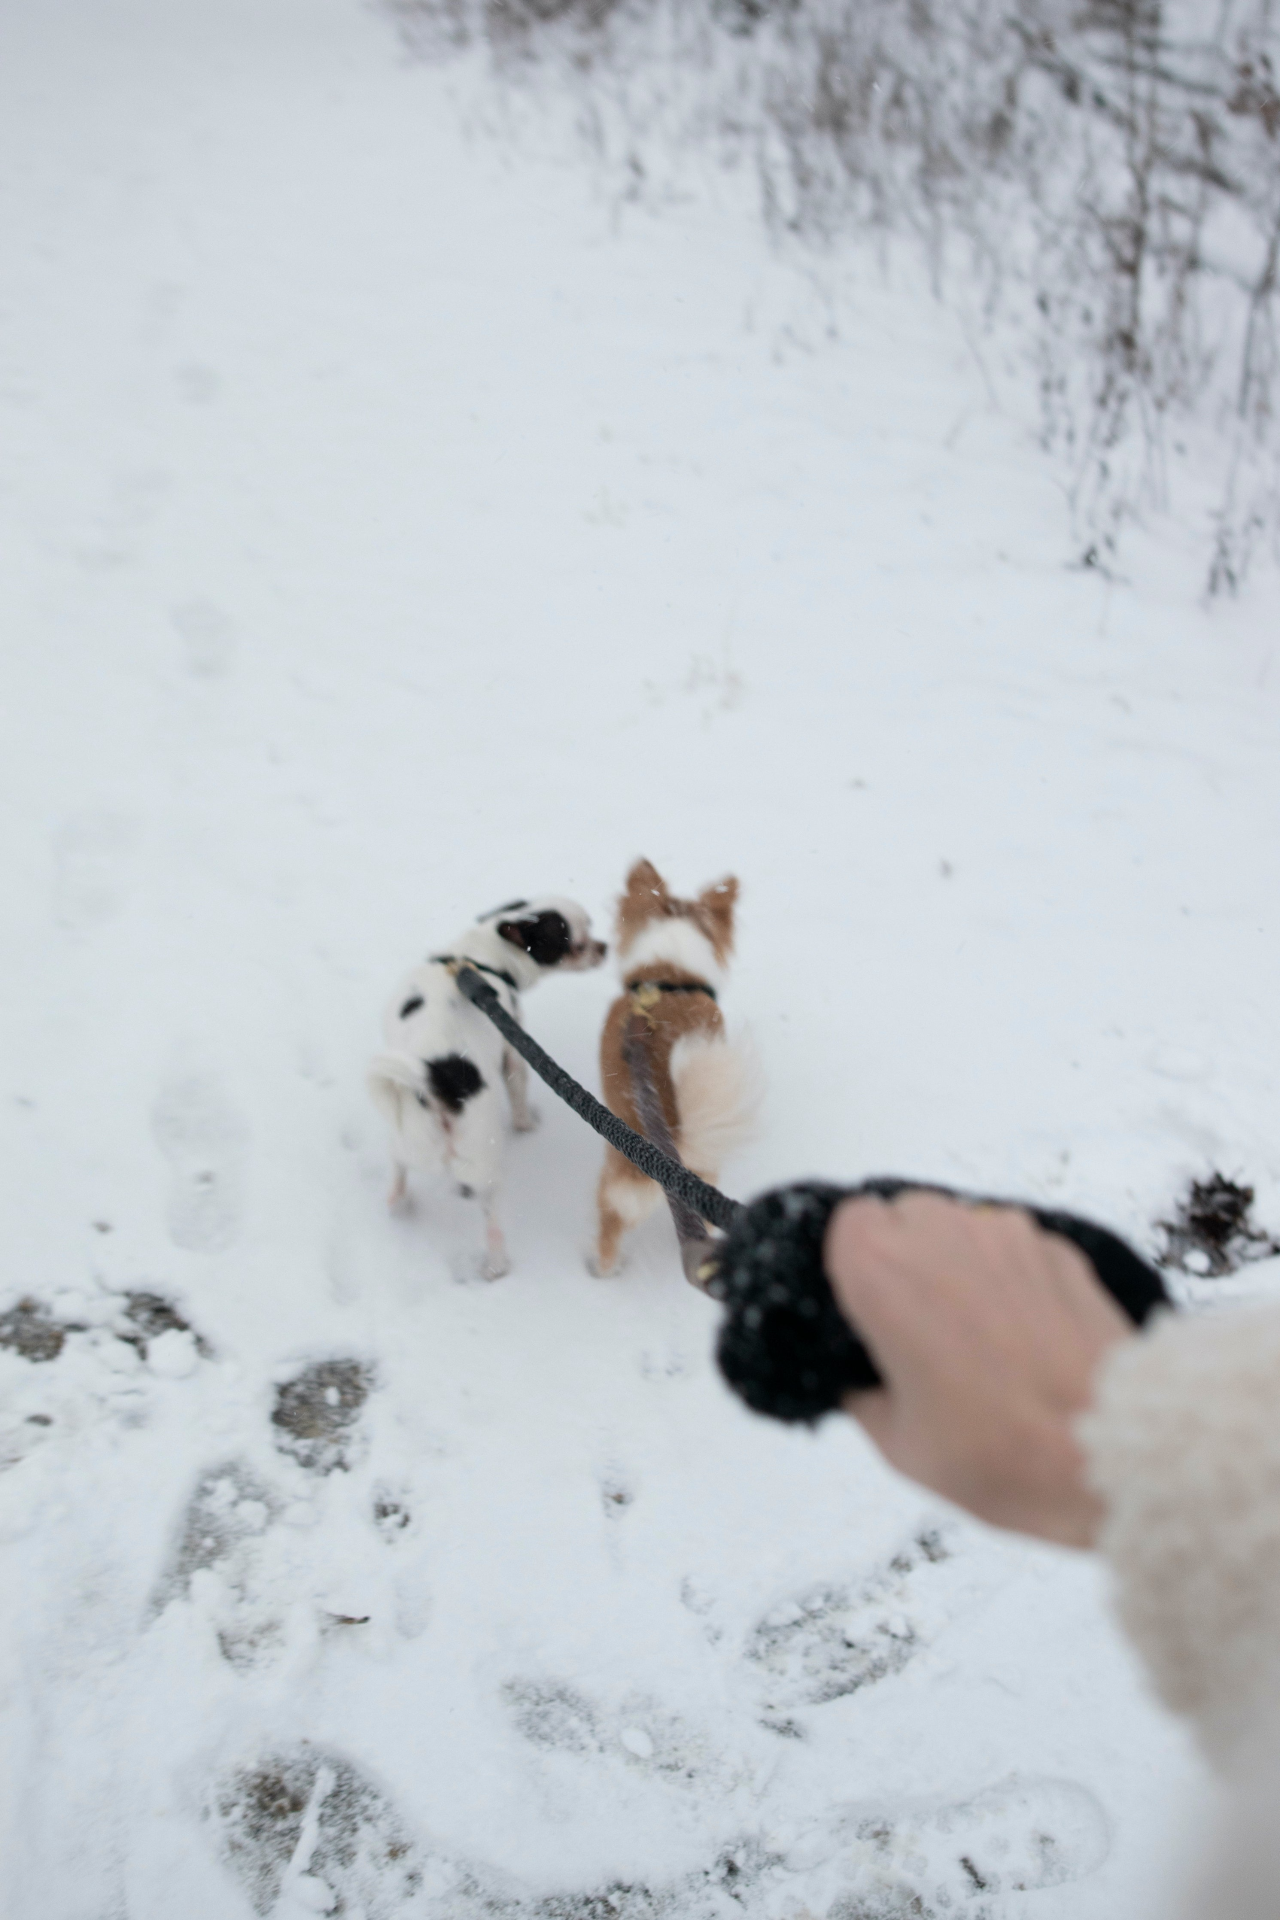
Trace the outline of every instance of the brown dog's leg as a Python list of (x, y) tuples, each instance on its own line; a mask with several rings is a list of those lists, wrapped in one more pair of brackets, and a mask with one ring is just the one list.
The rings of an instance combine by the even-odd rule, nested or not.
[(596, 1252), (590, 1267), (600, 1277), (607, 1277), (616, 1271), (620, 1246), (624, 1234), (645, 1219), (661, 1198), (661, 1190), (645, 1176), (639, 1173), (625, 1157), (609, 1145), (597, 1188), (598, 1230)]
[(614, 1207), (611, 1200), (612, 1186), (609, 1169), (607, 1165), (601, 1172), (597, 1192), (597, 1209), (598, 1223), (595, 1255), (591, 1263), (593, 1272), (599, 1277), (610, 1277), (616, 1271), (621, 1242), (627, 1223)]

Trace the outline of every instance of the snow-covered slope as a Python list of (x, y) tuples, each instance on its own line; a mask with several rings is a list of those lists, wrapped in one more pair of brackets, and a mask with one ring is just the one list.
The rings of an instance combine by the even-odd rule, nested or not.
[[(1152, 543), (1131, 586), (1068, 571), (1053, 478), (1015, 421), (997, 416), (964, 337), (920, 294), (847, 270), (835, 335), (804, 278), (771, 259), (733, 195), (619, 221), (578, 170), (480, 131), (470, 76), (401, 65), (387, 24), (344, 0), (46, 0), (0, 16), (3, 620), (5, 1274), (0, 1302), (0, 1722), (4, 1920), (217, 1920), (330, 1911), (352, 1920), (952, 1914), (1131, 1920), (1199, 1776), (1183, 1735), (1150, 1704), (1090, 1563), (987, 1535), (891, 1477), (847, 1424), (800, 1435), (752, 1420), (708, 1363), (715, 1310), (681, 1281), (666, 1220), (654, 1220), (616, 1283), (584, 1271), (597, 1143), (544, 1093), (542, 1130), (510, 1145), (509, 1280), (473, 1281), (474, 1217), (438, 1194), (389, 1219), (383, 1144), (362, 1083), (384, 993), (407, 964), (503, 897), (562, 890), (604, 915), (630, 858), (646, 852), (682, 891), (732, 869), (744, 883), (740, 956), (725, 1006), (752, 1028), (770, 1086), (760, 1141), (725, 1180), (738, 1193), (798, 1173), (914, 1172), (1071, 1203), (1142, 1239), (1187, 1172), (1243, 1171), (1275, 1216), (1276, 623), (1262, 596), (1208, 619), (1189, 600), (1196, 564)], [(539, 1038), (588, 1080), (609, 980), (549, 982), (526, 1007)]]

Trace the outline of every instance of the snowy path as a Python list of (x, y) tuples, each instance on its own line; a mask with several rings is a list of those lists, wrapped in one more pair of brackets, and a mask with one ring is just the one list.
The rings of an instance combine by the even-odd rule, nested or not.
[[(962, 1525), (884, 1472), (849, 1428), (782, 1433), (732, 1403), (707, 1362), (713, 1310), (683, 1285), (661, 1220), (612, 1285), (583, 1271), (595, 1143), (561, 1110), (510, 1150), (510, 1280), (468, 1282), (474, 1221), (452, 1200), (388, 1220), (382, 1142), (361, 1081), (383, 995), (404, 966), (479, 910), (520, 892), (566, 890), (604, 916), (630, 857), (647, 852), (682, 890), (735, 869), (745, 906), (730, 1012), (751, 1022), (770, 1080), (765, 1133), (726, 1182), (740, 1193), (800, 1172), (912, 1171), (1068, 1201), (1143, 1239), (1187, 1172), (1241, 1171), (1276, 1217), (1275, 847), (1280, 808), (1273, 582), (1207, 620), (1172, 544), (1140, 544), (1131, 588), (1070, 571), (1054, 476), (988, 399), (964, 342), (933, 307), (870, 283), (850, 293), (838, 341), (733, 207), (610, 220), (575, 170), (463, 135), (465, 78), (401, 65), (387, 24), (343, 0), (45, 0), (0, 19), (1, 435), (5, 948), (3, 1150), (7, 1256), (0, 1324), (0, 1727), (0, 1908), (6, 1920), (213, 1920), (329, 1911), (356, 1920), (937, 1917), (1130, 1920), (1197, 1773), (1183, 1736), (1147, 1700), (1090, 1565)], [(589, 1079), (607, 979), (546, 985), (527, 1010), (543, 1043)]]

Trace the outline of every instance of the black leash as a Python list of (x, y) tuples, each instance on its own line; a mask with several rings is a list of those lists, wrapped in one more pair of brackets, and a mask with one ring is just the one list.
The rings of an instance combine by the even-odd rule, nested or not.
[(629, 1127), (558, 1065), (505, 1009), (495, 991), (468, 960), (458, 966), (455, 977), (460, 992), (487, 1017), (548, 1086), (589, 1125), (668, 1194), (714, 1226), (726, 1231), (741, 1211), (741, 1206)]
[[(813, 1423), (839, 1406), (845, 1393), (882, 1384), (874, 1360), (837, 1307), (823, 1264), (824, 1235), (832, 1213), (844, 1198), (860, 1193), (889, 1200), (912, 1190), (930, 1191), (982, 1205), (1023, 1205), (960, 1194), (931, 1183), (879, 1177), (850, 1187), (804, 1182), (766, 1193), (746, 1205), (733, 1201), (679, 1163), (657, 1093), (639, 1016), (633, 1017), (624, 1043), (640, 1117), (672, 1154), (635, 1132), (564, 1071), (503, 1008), (497, 993), (466, 961), (454, 973), (459, 988), (555, 1093), (668, 1194), (688, 1279), (723, 1303), (726, 1311), (717, 1342), (717, 1361), (729, 1384), (752, 1409), (784, 1421)], [(1044, 1229), (1066, 1237), (1086, 1256), (1102, 1284), (1135, 1325), (1171, 1302), (1160, 1276), (1119, 1237), (1081, 1217), (1025, 1206), (1025, 1210)], [(714, 1241), (700, 1229), (700, 1219), (720, 1228), (726, 1237)]]

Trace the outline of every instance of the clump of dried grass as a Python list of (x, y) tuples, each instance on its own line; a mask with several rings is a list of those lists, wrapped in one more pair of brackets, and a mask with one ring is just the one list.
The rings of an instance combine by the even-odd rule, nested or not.
[(1280, 292), (1280, 24), (1272, 0), (810, 0), (386, 0), (411, 48), (430, 57), (478, 46), (507, 81), (570, 90), (586, 141), (628, 194), (639, 195), (699, 150), (756, 170), (765, 220), (776, 238), (824, 250), (857, 236), (910, 237), (925, 253), (936, 289), (977, 288), (984, 314), (1018, 322), (1038, 389), (1042, 440), (1065, 463), (1082, 561), (1110, 566), (1128, 522), (1182, 499), (1207, 518), (1204, 575), (1209, 596), (1236, 590), (1260, 546), (1280, 555)]

